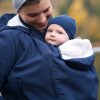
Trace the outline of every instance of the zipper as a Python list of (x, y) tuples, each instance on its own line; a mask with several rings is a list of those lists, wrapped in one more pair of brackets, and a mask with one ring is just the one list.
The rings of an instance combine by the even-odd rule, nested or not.
[(47, 46), (48, 58), (48, 64), (50, 71), (51, 77), (50, 81), (51, 80), (52, 87), (54, 91), (55, 100), (57, 100), (57, 94), (56, 89), (57, 91), (56, 86), (54, 76), (54, 74), (52, 66), (52, 57), (50, 57), (50, 52), (51, 54), (50, 48), (48, 46), (50, 45), (46, 44)]
[[(53, 70), (52, 65), (52, 61), (50, 55), (51, 52), (48, 44), (45, 44), (47, 48), (43, 48), (46, 49), (48, 50), (46, 50), (48, 55), (48, 60), (47, 58), (48, 62), (48, 66), (50, 67), (48, 67), (50, 71), (51, 77), (50, 78), (52, 86), (53, 91), (54, 90), (53, 94), (54, 92), (55, 99), (53, 100), (57, 100), (57, 95), (55, 82)], [(32, 34), (30, 34), (30, 36), (32, 39), (33, 40), (34, 40)], [(30, 33), (32, 33), (31, 31)]]

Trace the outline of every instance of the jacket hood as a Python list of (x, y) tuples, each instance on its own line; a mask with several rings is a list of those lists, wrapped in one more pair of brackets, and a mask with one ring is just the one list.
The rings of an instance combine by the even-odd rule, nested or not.
[(20, 30), (26, 33), (30, 32), (29, 31), (28, 28), (27, 28), (20, 26), (13, 26), (7, 25), (10, 20), (14, 18), (15, 14), (4, 14), (6, 15), (2, 15), (0, 18), (0, 32), (4, 30), (11, 30), (9, 29), (14, 30)]
[(16, 15), (14, 14), (5, 14), (1, 16), (0, 19), (0, 26), (7, 25), (8, 21)]

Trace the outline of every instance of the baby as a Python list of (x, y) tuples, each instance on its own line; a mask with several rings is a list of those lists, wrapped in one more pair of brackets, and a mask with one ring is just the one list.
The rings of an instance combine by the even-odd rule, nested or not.
[[(51, 19), (47, 28), (47, 32), (45, 36), (45, 39), (48, 44), (51, 44), (58, 47), (60, 50), (62, 60), (63, 59), (69, 61), (69, 60), (73, 61), (71, 63), (73, 63), (73, 62), (77, 65), (78, 63), (82, 68), (82, 64), (83, 65), (88, 68), (88, 66), (92, 66), (92, 65), (94, 62), (94, 56), (91, 43), (90, 42), (88, 39), (75, 38), (76, 28), (76, 24), (75, 20), (71, 17), (65, 14), (63, 15), (61, 15), (57, 17)], [(74, 64), (70, 64), (72, 65)]]
[(61, 15), (57, 17), (51, 19), (48, 26), (46, 36), (45, 34), (45, 39), (47, 43), (54, 45), (59, 47), (62, 57), (62, 58), (66, 60), (66, 59), (81, 58), (88, 57), (92, 55), (93, 55), (92, 45), (91, 44), (89, 40), (87, 39), (75, 38), (76, 28), (76, 24), (75, 20), (71, 17), (65, 14), (63, 15)]
[(76, 23), (74, 19), (73, 19), (69, 16), (65, 14), (63, 15), (61, 15), (50, 20), (47, 31), (45, 38), (46, 42), (52, 44), (53, 45), (57, 45), (58, 46), (69, 40), (74, 39), (76, 31)]

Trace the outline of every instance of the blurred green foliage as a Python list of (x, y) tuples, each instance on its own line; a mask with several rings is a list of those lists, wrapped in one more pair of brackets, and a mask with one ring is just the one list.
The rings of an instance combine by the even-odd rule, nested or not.
[(100, 40), (100, 27), (99, 29), (100, 25), (100, 0), (63, 0), (66, 1), (62, 4), (64, 5), (61, 5), (59, 14), (67, 13), (68, 14), (75, 18), (77, 23), (77, 35), (79, 35), (84, 38), (88, 38), (92, 41), (95, 41)]
[[(97, 53), (96, 56), (95, 64), (97, 72), (97, 73), (99, 80), (100, 81), (100, 66), (99, 68), (100, 64), (100, 53)], [(99, 91), (98, 96), (98, 100), (100, 100), (100, 82), (99, 83)]]

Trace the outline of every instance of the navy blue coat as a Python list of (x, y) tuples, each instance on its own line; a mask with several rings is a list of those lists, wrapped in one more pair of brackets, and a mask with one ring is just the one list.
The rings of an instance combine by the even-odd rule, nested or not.
[[(85, 59), (78, 59), (77, 62), (73, 61), (65, 61), (61, 59), (59, 49), (54, 46), (45, 43), (44, 39), (44, 35), (42, 34), (37, 30), (33, 28), (27, 28), (20, 26), (16, 26), (12, 27), (6, 26), (6, 21), (11, 17), (7, 18), (8, 14), (4, 19), (2, 16), (2, 22), (0, 25), (3, 27), (0, 27), (0, 91), (4, 100), (97, 100), (98, 86), (98, 81), (96, 73), (95, 68), (93, 65), (93, 61), (94, 57), (92, 55), (85, 63)], [(3, 20), (5, 20), (4, 22), (3, 24)]]

